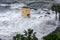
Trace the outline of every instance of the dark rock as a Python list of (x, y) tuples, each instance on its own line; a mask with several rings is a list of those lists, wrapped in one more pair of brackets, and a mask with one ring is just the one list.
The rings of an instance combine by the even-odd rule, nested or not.
[(46, 14), (50, 14), (48, 11)]
[(47, 15), (44, 16), (47, 17)]

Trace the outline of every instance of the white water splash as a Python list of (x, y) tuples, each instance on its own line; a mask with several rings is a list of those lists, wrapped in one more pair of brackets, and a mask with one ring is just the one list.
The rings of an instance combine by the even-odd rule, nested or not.
[[(31, 9), (31, 18), (24, 18), (20, 15), (22, 15), (22, 9), (18, 4), (17, 6), (19, 7), (13, 6), (15, 7), (11, 6), (11, 10), (10, 10), (5, 13), (1, 13), (0, 16), (0, 38), (3, 40), (12, 40), (12, 38), (15, 34), (19, 33), (23, 33), (23, 31), (29, 29), (30, 28), (34, 30), (36, 32), (37, 32), (36, 36), (37, 36), (39, 40), (43, 40), (41, 38), (46, 35), (50, 33), (55, 30), (57, 26), (55, 20), (55, 13), (52, 12), (54, 11), (49, 10), (50, 14), (46, 14), (47, 12), (40, 9), (36, 10), (36, 11)], [(22, 6), (21, 3), (20, 5)]]

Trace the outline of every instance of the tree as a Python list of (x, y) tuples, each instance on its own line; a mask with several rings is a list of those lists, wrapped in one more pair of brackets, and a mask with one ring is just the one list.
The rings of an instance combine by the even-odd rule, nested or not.
[(34, 33), (32, 29), (28, 29), (28, 31), (25, 30), (24, 32), (26, 37), (27, 37), (27, 40), (38, 40), (38, 39), (35, 34), (37, 33), (35, 31)]
[(25, 40), (27, 38), (23, 37), (25, 36), (21, 34), (17, 34), (17, 35), (13, 37), (13, 40)]
[(56, 12), (56, 20), (57, 18), (57, 11), (59, 14), (59, 22), (60, 20), (60, 5), (53, 5), (51, 8), (52, 10)]
[(32, 29), (28, 29), (27, 32), (25, 29), (24, 33), (26, 33), (24, 35), (20, 34), (18, 34), (12, 38), (14, 39), (12, 40), (38, 40), (38, 39), (35, 34), (37, 33), (35, 31), (34, 33)]

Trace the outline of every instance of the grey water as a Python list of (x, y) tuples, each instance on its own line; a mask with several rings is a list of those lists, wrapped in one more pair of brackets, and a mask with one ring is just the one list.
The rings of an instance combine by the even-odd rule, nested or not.
[[(0, 12), (4, 12), (10, 10), (10, 8), (11, 6), (9, 6), (10, 4), (13, 4), (18, 2), (22, 2), (25, 3), (26, 5), (34, 9), (39, 9), (39, 8), (50, 8), (52, 6), (53, 2), (56, 2), (56, 1), (52, 1), (50, 0), (49, 3), (48, 2), (46, 3), (47, 0), (30, 0), (30, 1), (28, 0), (27, 2), (26, 0), (0, 0), (0, 4), (8, 4), (8, 6), (0, 6)], [(46, 26), (46, 27), (42, 27), (43, 25), (41, 24), (41, 25), (39, 25), (39, 26), (37, 25), (38, 27), (36, 28), (36, 27), (35, 28), (33, 27), (34, 30), (37, 31), (37, 28), (38, 28), (38, 33), (41, 31), (41, 33), (45, 34), (44, 33), (47, 33), (47, 29), (49, 32), (50, 30), (48, 30), (48, 28), (50, 28), (50, 26), (49, 25), (57, 26), (54, 24), (56, 22), (54, 21), (53, 23), (51, 21), (47, 21), (47, 23), (46, 24), (48, 25), (46, 26), (45, 23), (44, 26)], [(12, 34), (11, 37), (10, 36), (8, 36), (7, 37), (5, 36), (5, 37), (3, 37), (3, 35), (0, 35), (3, 38), (5, 38), (1, 40), (7, 40), (7, 38), (9, 38), (9, 40), (11, 40), (12, 37)], [(4, 25), (4, 23), (6, 24), (6, 22), (1, 22), (0, 25)], [(40, 28), (40, 31), (39, 31), (39, 28)], [(39, 1), (38, 3), (37, 1)], [(42, 1), (41, 3), (40, 1)], [(50, 24), (49, 22), (51, 22)], [(39, 26), (41, 26), (41, 27), (39, 27)], [(38, 35), (40, 37), (40, 35)], [(45, 29), (43, 30), (43, 29)], [(44, 31), (42, 32), (42, 31)], [(45, 2), (44, 2), (45, 1)], [(51, 3), (52, 2), (52, 3)], [(7, 24), (8, 25), (8, 24)], [(6, 25), (5, 25), (6, 26)], [(42, 25), (42, 26), (41, 25)], [(49, 26), (49, 27), (48, 26)], [(51, 26), (52, 27), (52, 26)], [(48, 27), (48, 28), (47, 27)], [(41, 29), (42, 29), (42, 30)]]

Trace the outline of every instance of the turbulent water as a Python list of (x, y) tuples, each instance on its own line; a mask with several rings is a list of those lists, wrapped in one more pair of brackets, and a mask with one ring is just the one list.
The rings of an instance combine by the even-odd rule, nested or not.
[(0, 4), (0, 38), (3, 40), (12, 40), (12, 37), (18, 33), (23, 33), (23, 31), (29, 29), (30, 28), (34, 30), (36, 32), (37, 32), (36, 36), (37, 36), (39, 40), (42, 40), (42, 37), (50, 33), (55, 30), (58, 26), (57, 23), (58, 25), (58, 21), (55, 20), (55, 12), (47, 9), (40, 9), (40, 8), (37, 10), (31, 9), (31, 18), (23, 18), (22, 15), (22, 7), (27, 5), (23, 4), (24, 3), (14, 3), (16, 4), (11, 4), (7, 6), (7, 4)]

